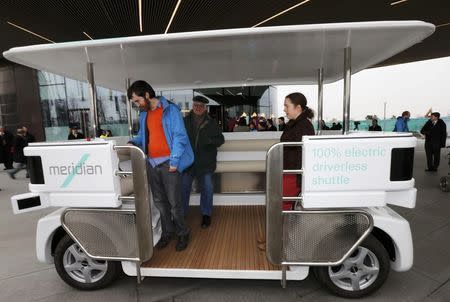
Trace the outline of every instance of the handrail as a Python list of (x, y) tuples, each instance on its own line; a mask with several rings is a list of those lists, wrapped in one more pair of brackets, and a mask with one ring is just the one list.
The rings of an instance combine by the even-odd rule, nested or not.
[[(283, 164), (283, 146), (302, 146), (303, 142), (282, 142), (274, 144), (270, 147), (266, 155), (266, 252), (268, 260), (275, 264), (282, 264), (282, 248), (283, 244), (282, 239), (282, 205), (281, 200), (301, 200), (301, 197), (291, 197), (288, 199), (284, 199), (283, 193), (282, 176), (284, 171)], [(286, 173), (299, 174), (303, 173), (303, 169), (298, 170), (286, 170)]]
[[(127, 145), (123, 146), (113, 146), (114, 150), (119, 151), (129, 151), (132, 165), (134, 197), (136, 216), (136, 225), (139, 253), (139, 257), (141, 261), (146, 261), (151, 258), (153, 251), (153, 239), (151, 226), (152, 226), (149, 198), (149, 188), (147, 178), (147, 169), (146, 157), (143, 151), (138, 147), (131, 145)], [(121, 196), (121, 200), (132, 200), (131, 197)]]

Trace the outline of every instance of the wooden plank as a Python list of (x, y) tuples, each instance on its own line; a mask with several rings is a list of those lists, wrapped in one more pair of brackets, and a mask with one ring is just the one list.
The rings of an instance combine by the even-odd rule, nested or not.
[(205, 230), (200, 227), (201, 216), (199, 207), (191, 207), (187, 219), (187, 223), (191, 230), (191, 240), (186, 250), (179, 252), (175, 251), (176, 240), (172, 241), (167, 247), (161, 250), (155, 249), (152, 259), (142, 265), (143, 267), (164, 268), (209, 269), (252, 270), (280, 270), (279, 266), (272, 265), (268, 262), (264, 251), (258, 249), (258, 238), (264, 237), (265, 213), (264, 206), (215, 206), (211, 226)]

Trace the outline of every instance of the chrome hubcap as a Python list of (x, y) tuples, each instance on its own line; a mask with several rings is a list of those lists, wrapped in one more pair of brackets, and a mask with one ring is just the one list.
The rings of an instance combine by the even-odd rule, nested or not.
[(331, 281), (339, 288), (349, 291), (357, 291), (365, 289), (375, 282), (379, 273), (380, 266), (377, 258), (373, 252), (363, 247), (358, 247), (356, 251), (347, 259), (346, 259), (341, 266), (329, 267), (328, 271)]
[(66, 250), (63, 256), (63, 265), (66, 272), (71, 278), (79, 282), (84, 283), (93, 283), (98, 281), (104, 277), (107, 271), (107, 261), (96, 260), (89, 258), (81, 249), (75, 242)]

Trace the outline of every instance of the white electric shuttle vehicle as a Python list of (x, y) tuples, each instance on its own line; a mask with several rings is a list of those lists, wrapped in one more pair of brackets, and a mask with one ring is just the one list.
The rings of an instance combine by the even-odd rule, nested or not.
[[(433, 33), (434, 25), (418, 21), (378, 22), (325, 24), (222, 30), (120, 38), (18, 47), (4, 53), (4, 57), (20, 64), (89, 82), (91, 93), (92, 133), (97, 129), (95, 84), (122, 91), (133, 80), (146, 80), (158, 91), (220, 87), (318, 83), (319, 98), (318, 119), (322, 117), (323, 84), (343, 79), (344, 130), (340, 133), (331, 135), (319, 131), (317, 136), (304, 137), (302, 143), (279, 143), (280, 133), (225, 133), (226, 143), (219, 148), (213, 225), (202, 230), (193, 216), (187, 217), (192, 239), (186, 251), (176, 252), (172, 245), (162, 250), (153, 249), (160, 236), (159, 214), (153, 206), (147, 182), (145, 154), (138, 148), (126, 145), (128, 137), (103, 140), (33, 143), (25, 149), (30, 175), (29, 193), (13, 196), (12, 203), (15, 214), (54, 206), (56, 211), (38, 220), (36, 236), (36, 251), (39, 262), (54, 263), (59, 276), (72, 287), (87, 290), (101, 288), (110, 284), (121, 270), (141, 282), (143, 277), (166, 277), (280, 280), (284, 288), (288, 280), (304, 280), (311, 271), (332, 293), (346, 297), (359, 297), (372, 293), (384, 283), (391, 269), (398, 272), (409, 270), (413, 264), (413, 244), (409, 223), (388, 205), (414, 208), (416, 200), (415, 182), (412, 176), (416, 138), (410, 134), (349, 132), (350, 82), (352, 74), (381, 62), (421, 41)], [(302, 170), (283, 170), (282, 156), (285, 145), (302, 147)], [(282, 196), (282, 174), (302, 174), (302, 194), (295, 197)], [(282, 210), (282, 200), (295, 200), (295, 210)], [(199, 204), (199, 194), (191, 194), (191, 207)]]

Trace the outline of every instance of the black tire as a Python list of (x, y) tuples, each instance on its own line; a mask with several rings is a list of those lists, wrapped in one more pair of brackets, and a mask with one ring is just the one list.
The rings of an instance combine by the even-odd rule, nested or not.
[[(379, 268), (377, 275), (370, 278), (376, 278), (370, 281), (370, 285), (359, 290), (345, 289), (336, 285), (331, 279), (330, 275), (334, 270), (338, 271), (341, 270), (345, 271), (343, 265), (334, 267), (314, 267), (313, 270), (315, 275), (319, 282), (323, 284), (325, 288), (334, 294), (346, 298), (359, 298), (370, 294), (376, 291), (383, 285), (387, 278), (390, 270), (390, 261), (388, 253), (382, 243), (377, 240), (373, 235), (369, 235), (353, 254), (350, 258), (357, 255), (361, 250), (360, 248), (364, 248), (372, 252), (371, 256), (366, 256), (364, 261), (371, 261), (371, 257), (375, 256), (378, 262)], [(347, 280), (351, 282), (349, 278)], [(367, 281), (365, 278), (361, 278)]]
[(77, 289), (84, 290), (95, 290), (103, 288), (115, 281), (121, 272), (120, 262), (112, 261), (104, 261), (100, 262), (106, 264), (106, 269), (104, 273), (100, 273), (100, 277), (96, 280), (89, 283), (81, 282), (77, 280), (67, 272), (64, 266), (64, 258), (67, 250), (73, 246), (77, 248), (77, 245), (74, 245), (74, 241), (66, 234), (58, 243), (55, 250), (54, 259), (55, 267), (58, 274), (64, 282), (73, 287)]

